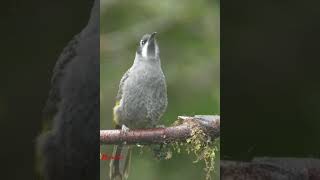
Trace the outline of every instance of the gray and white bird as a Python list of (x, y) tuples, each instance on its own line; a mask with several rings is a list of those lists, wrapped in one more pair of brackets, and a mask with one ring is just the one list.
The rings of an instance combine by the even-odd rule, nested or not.
[[(123, 76), (120, 82), (118, 93), (116, 99), (116, 104), (113, 110), (113, 119), (117, 129), (126, 129), (126, 127), (134, 129), (139, 128), (151, 128), (157, 126), (167, 107), (167, 90), (165, 77), (161, 67), (160, 54), (159, 48), (155, 38), (156, 32), (149, 34), (145, 34), (140, 41), (136, 53), (133, 65), (129, 69)], [(121, 160), (117, 159), (110, 161), (110, 176), (111, 180), (120, 180), (127, 179), (131, 153), (130, 147), (122, 145), (114, 146), (113, 157), (126, 157)]]

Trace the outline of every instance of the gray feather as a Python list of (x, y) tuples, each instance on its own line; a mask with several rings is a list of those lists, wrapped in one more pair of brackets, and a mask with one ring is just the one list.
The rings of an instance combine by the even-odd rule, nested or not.
[(126, 71), (126, 72), (121, 79), (120, 84), (119, 82), (119, 87), (118, 92), (116, 97), (116, 101), (120, 101), (122, 97), (123, 90), (123, 86), (126, 80), (129, 76), (130, 69)]

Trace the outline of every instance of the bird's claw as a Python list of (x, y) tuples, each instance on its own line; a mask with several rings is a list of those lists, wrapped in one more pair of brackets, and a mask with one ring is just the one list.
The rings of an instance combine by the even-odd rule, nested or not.
[(123, 124), (121, 128), (121, 130), (125, 133), (129, 131), (130, 129), (126, 126)]

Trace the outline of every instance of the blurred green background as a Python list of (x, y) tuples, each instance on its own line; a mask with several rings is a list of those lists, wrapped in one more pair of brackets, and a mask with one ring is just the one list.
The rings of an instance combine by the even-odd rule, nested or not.
[[(189, 0), (164, 0), (160, 1), (154, 0), (145, 0), (135, 1), (125, 0), (121, 1), (111, 0), (101, 0), (100, 13), (100, 89), (100, 113), (101, 119), (100, 123), (101, 129), (112, 129), (112, 110), (117, 92), (120, 79), (133, 62), (137, 46), (142, 34), (158, 31), (157, 40), (160, 47), (160, 54), (163, 70), (167, 79), (168, 93), (168, 107), (162, 121), (164, 125), (169, 125), (175, 121), (178, 115), (215, 114), (220, 114), (220, 65), (219, 54), (220, 48), (219, 35), (220, 24), (219, 19), (220, 13), (219, 2), (204, 0), (195, 1)], [(188, 180), (205, 179), (204, 162), (194, 164), (195, 157), (186, 153), (178, 154), (174, 153), (172, 159), (164, 161), (155, 160), (149, 150), (145, 149), (141, 155), (139, 148), (135, 148), (131, 165), (130, 180), (169, 180), (184, 179)], [(100, 179), (106, 180), (108, 172), (109, 161), (100, 161)], [(101, 153), (111, 154), (112, 147), (102, 146)], [(219, 163), (216, 163), (217, 167), (214, 176), (219, 177)], [(219, 159), (219, 152), (216, 159)]]

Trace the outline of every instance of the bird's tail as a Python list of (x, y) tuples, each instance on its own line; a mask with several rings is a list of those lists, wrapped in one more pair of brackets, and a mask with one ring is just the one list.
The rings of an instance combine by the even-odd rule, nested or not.
[(114, 146), (114, 150), (112, 155), (112, 159), (110, 162), (110, 173), (109, 171), (110, 180), (125, 180), (128, 178), (130, 162), (131, 162), (131, 147), (126, 145), (120, 144), (122, 145), (116, 145)]

